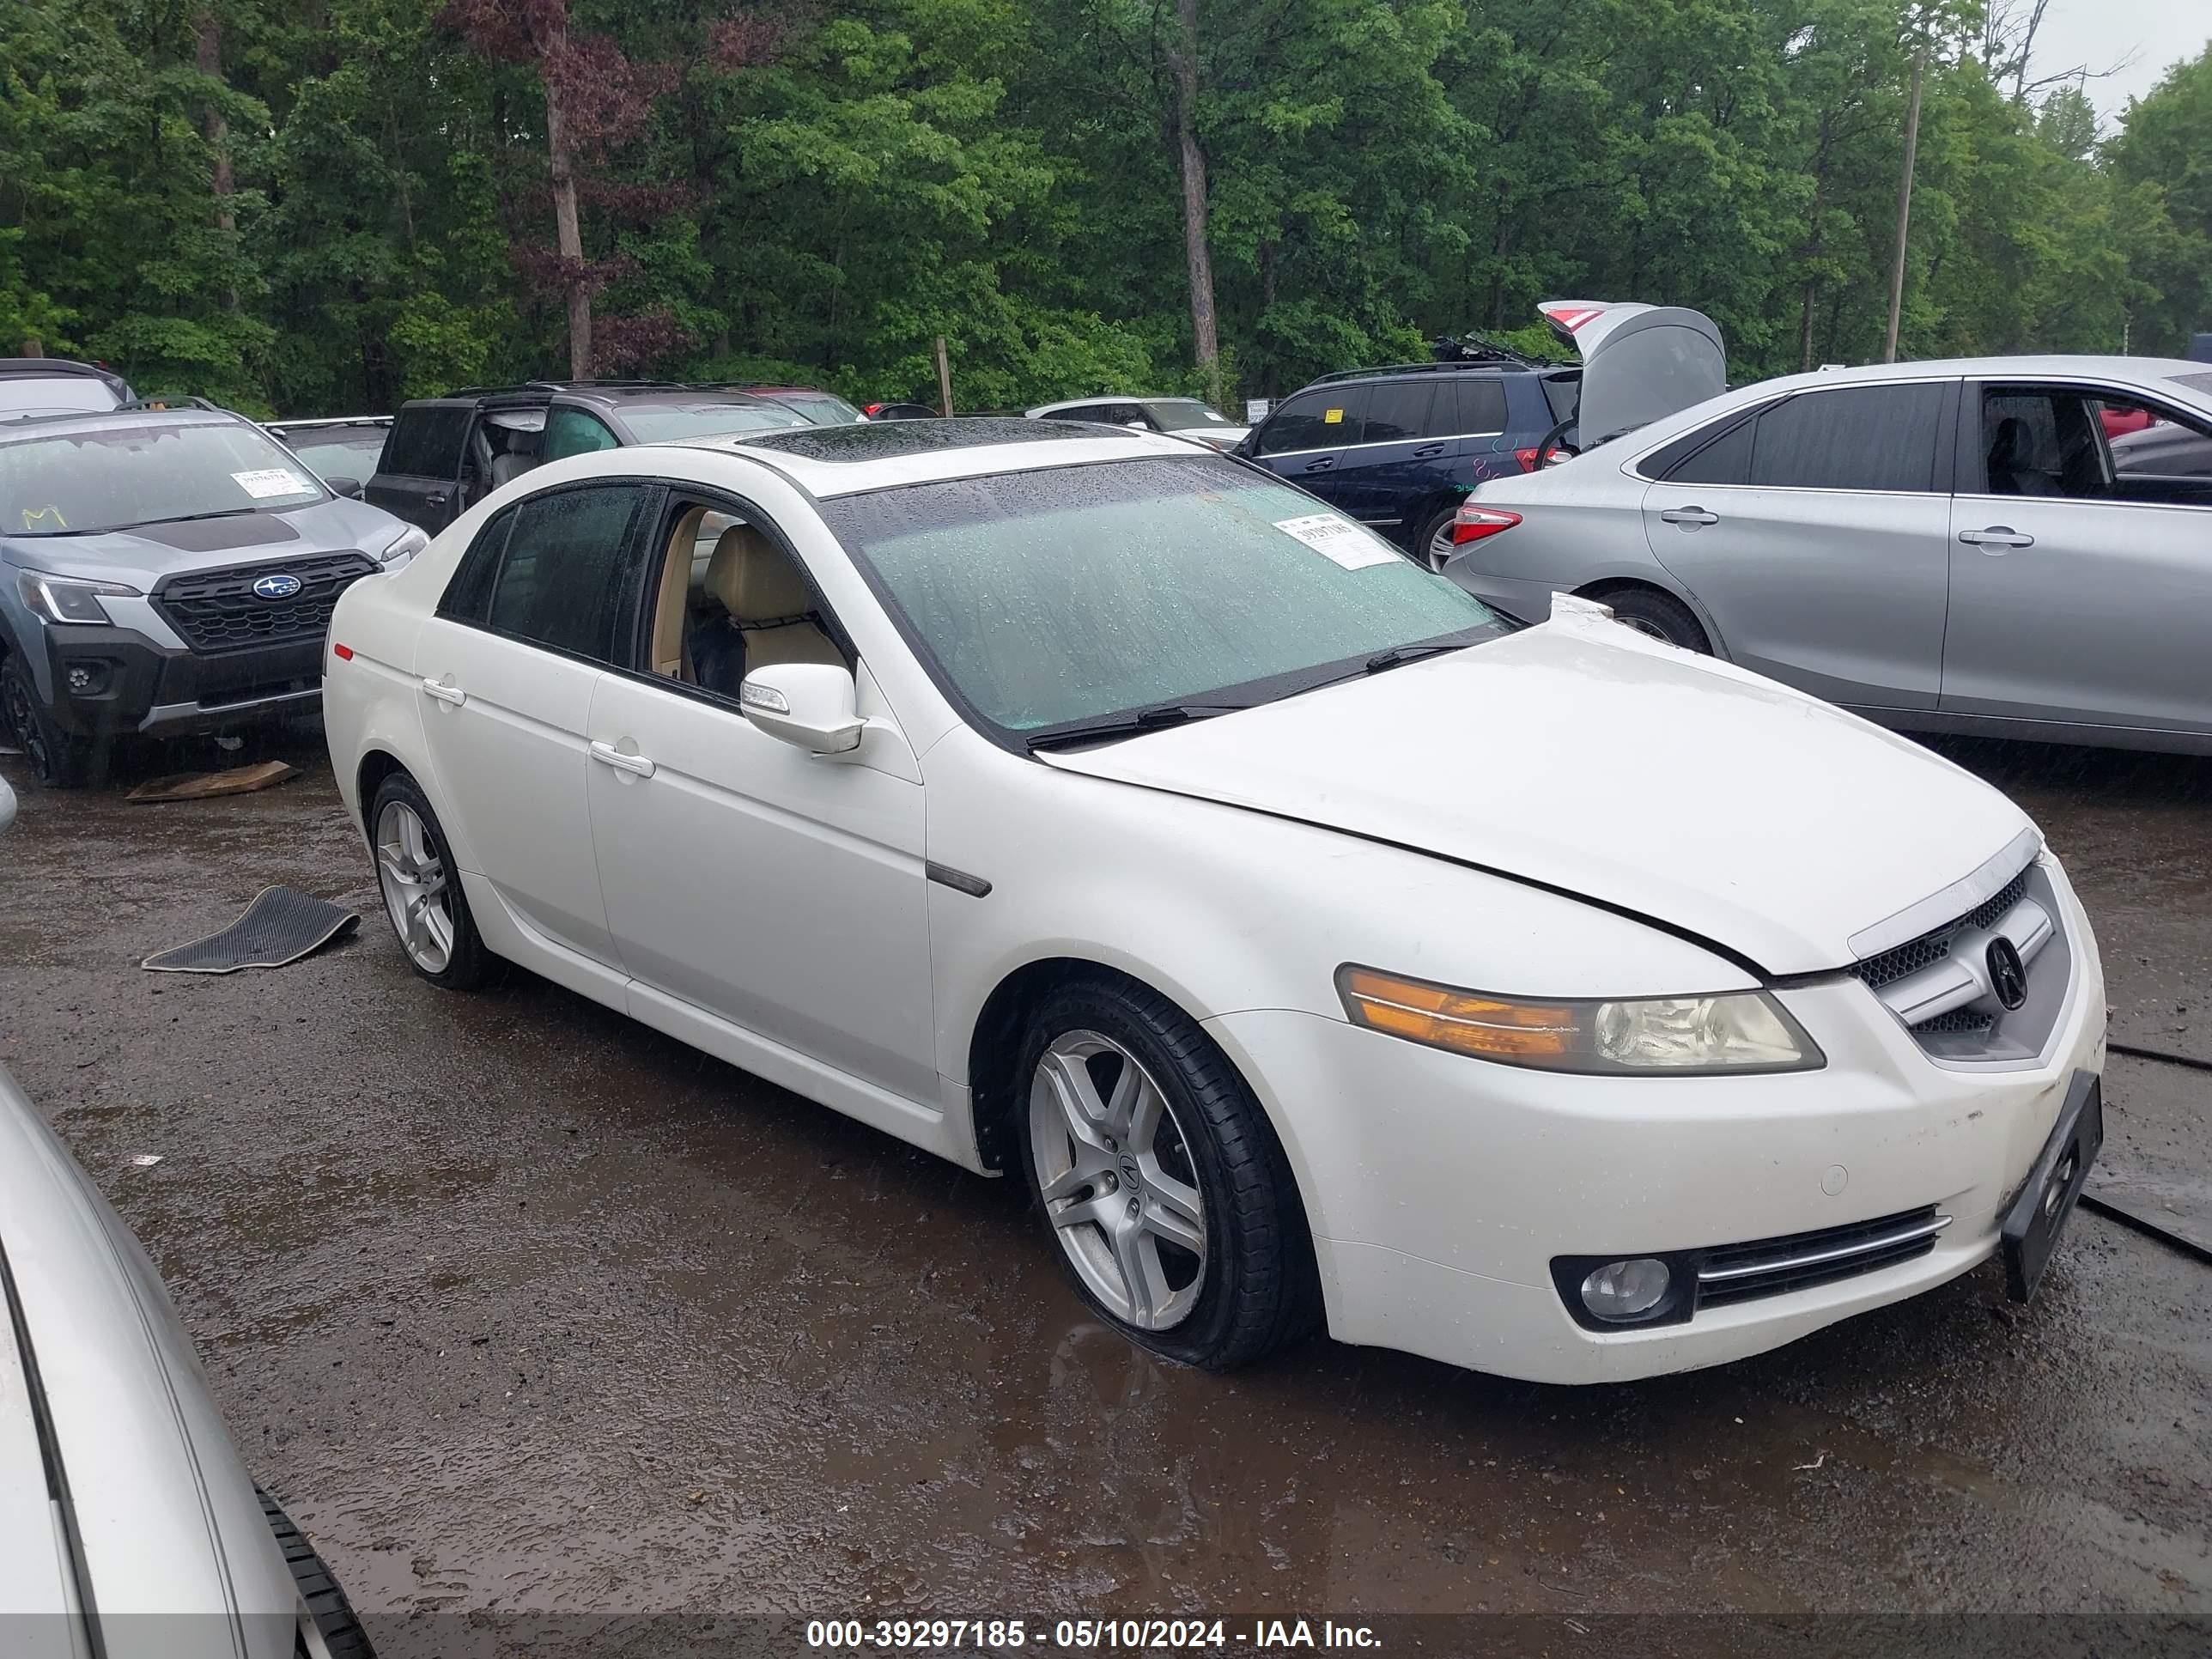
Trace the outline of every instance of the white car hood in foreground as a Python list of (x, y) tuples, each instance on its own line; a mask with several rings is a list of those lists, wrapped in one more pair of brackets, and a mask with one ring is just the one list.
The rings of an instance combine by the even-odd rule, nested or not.
[(2032, 825), (2005, 797), (1928, 751), (1832, 707), (1744, 672), (1646, 641), (1607, 619), (1572, 616), (1443, 657), (1229, 715), (1044, 759), (1064, 769), (1258, 810), (1435, 853), (1626, 909), (1715, 943), (1776, 975), (1836, 969), (1856, 958), (1850, 939), (1974, 873)]

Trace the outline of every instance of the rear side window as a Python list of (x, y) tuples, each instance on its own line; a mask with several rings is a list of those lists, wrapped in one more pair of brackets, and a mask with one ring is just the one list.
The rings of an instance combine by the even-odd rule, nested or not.
[(1729, 420), (1706, 426), (1663, 447), (1643, 463), (1641, 470), (1654, 478), (1674, 483), (1745, 484), (1749, 479), (1755, 418), (1732, 416)]
[(471, 412), (466, 404), (438, 404), (400, 410), (384, 451), (381, 471), (393, 474), (446, 479), (457, 477)]
[(1547, 375), (1541, 380), (1541, 385), (1554, 421), (1564, 422), (1574, 419), (1578, 401), (1579, 376), (1578, 373)]
[(1431, 415), (1438, 387), (1434, 378), (1429, 380), (1384, 382), (1372, 387), (1360, 441), (1370, 444), (1411, 441), (1431, 435), (1435, 431)]
[(1300, 394), (1285, 403), (1263, 429), (1256, 453), (1261, 455), (1337, 447), (1358, 441), (1368, 406), (1369, 387), (1331, 387)]
[(542, 459), (547, 461), (619, 447), (617, 438), (604, 422), (584, 410), (565, 407), (554, 408), (548, 416)]
[(631, 523), (643, 492), (635, 485), (616, 485), (558, 490), (532, 497), (516, 507), (489, 598), (487, 623), (495, 632), (596, 660), (611, 660), (615, 625), (629, 562)]
[(1797, 394), (1767, 410), (1757, 420), (1750, 464), (1750, 482), (1757, 487), (1923, 492), (1932, 490), (1938, 431), (1946, 392), (1939, 384), (1847, 387)]
[(1495, 435), (1506, 428), (1508, 416), (1507, 395), (1503, 381), (1495, 376), (1462, 376), (1455, 377), (1452, 391), (1454, 404), (1452, 423), (1442, 435)]

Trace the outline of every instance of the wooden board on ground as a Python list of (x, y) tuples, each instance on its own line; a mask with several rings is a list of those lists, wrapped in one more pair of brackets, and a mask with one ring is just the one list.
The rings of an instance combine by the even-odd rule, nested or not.
[(298, 775), (298, 769), (282, 761), (270, 761), (250, 766), (211, 772), (173, 775), (144, 781), (127, 793), (126, 800), (136, 804), (188, 800), (253, 792), (273, 786)]

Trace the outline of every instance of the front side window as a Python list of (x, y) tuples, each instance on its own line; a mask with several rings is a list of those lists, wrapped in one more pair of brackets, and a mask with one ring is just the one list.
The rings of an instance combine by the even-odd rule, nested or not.
[(552, 409), (546, 418), (544, 459), (547, 461), (617, 447), (619, 441), (613, 432), (602, 422), (588, 412), (574, 408), (562, 407)]
[(1460, 588), (1417, 566), (1379, 537), (1284, 485), (1261, 482), (1230, 462), (1197, 455), (1005, 474), (887, 489), (825, 501), (823, 514), (959, 696), (990, 725), (1007, 733), (1032, 734), (1164, 702), (1258, 702), (1334, 678), (1391, 648), (1444, 640), (1469, 644), (1505, 631), (1508, 624)]
[(303, 506), (326, 500), (326, 492), (304, 464), (258, 428), (240, 422), (155, 422), (48, 434), (0, 444), (0, 530), (12, 535), (76, 534), (187, 519), (235, 515)]
[(1946, 390), (1938, 384), (1853, 386), (1800, 393), (1769, 408), (1757, 420), (1750, 462), (1750, 482), (1758, 487), (1926, 493), (1935, 488), (1933, 473)]
[(1297, 395), (1281, 406), (1263, 428), (1255, 453), (1263, 455), (1334, 448), (1358, 442), (1368, 404), (1369, 387), (1328, 387)]
[(556, 490), (529, 498), (514, 508), (496, 575), (491, 582), (487, 621), (493, 631), (599, 661), (611, 660), (616, 622), (631, 556), (630, 525), (643, 492), (636, 486), (625, 484)]
[(2212, 500), (2212, 426), (2188, 422), (2163, 409), (2087, 387), (2062, 386), (1986, 386), (1982, 389), (1979, 454), (1983, 490), (1991, 495), (2087, 500), (2174, 501), (2199, 505)]

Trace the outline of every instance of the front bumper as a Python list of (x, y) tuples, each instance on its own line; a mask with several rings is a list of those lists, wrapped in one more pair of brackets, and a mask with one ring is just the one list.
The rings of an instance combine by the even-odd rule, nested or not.
[[(1620, 1079), (1548, 1075), (1448, 1054), (1309, 1012), (1271, 1009), (1222, 1016), (1206, 1023), (1267, 1103), (1283, 1133), (1312, 1226), (1332, 1334), (1515, 1378), (1575, 1383), (1640, 1377), (1720, 1363), (1771, 1349), (1853, 1314), (1911, 1297), (1974, 1267), (1997, 1251), (2002, 1211), (2045, 1144), (2076, 1071), (2101, 1072), (2105, 1048), (2104, 981), (2085, 916), (2055, 865), (2051, 870), (2075, 956), (2065, 1006), (2046, 1048), (2033, 1062), (2008, 1066), (1936, 1064), (1858, 981), (1843, 976), (1777, 992), (1828, 1057), (1819, 1072), (1748, 1078)], [(1913, 1212), (1929, 1206), (1951, 1219), (1924, 1254), (1841, 1280), (1705, 1309), (1679, 1323), (1590, 1330), (1571, 1317), (1551, 1271), (1558, 1256), (1620, 1257), (1703, 1250)]]
[[(43, 629), (50, 708), (58, 725), (72, 735), (179, 737), (234, 731), (320, 708), (323, 641), (319, 636), (216, 653), (201, 653), (163, 645), (131, 629), (70, 624)], [(73, 689), (72, 674), (87, 684)]]

